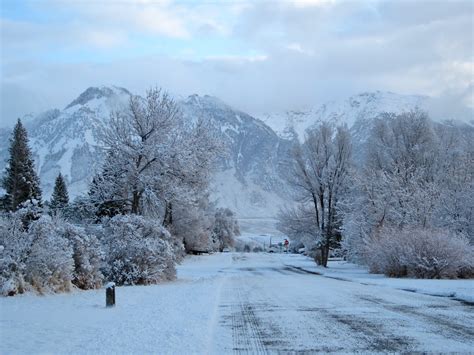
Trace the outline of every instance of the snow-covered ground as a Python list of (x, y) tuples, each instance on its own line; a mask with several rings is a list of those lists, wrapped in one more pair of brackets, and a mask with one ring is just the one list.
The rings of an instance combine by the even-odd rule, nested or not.
[(328, 262), (328, 268), (319, 267), (309, 258), (303, 258), (298, 255), (288, 255), (287, 263), (293, 266), (303, 268), (304, 270), (317, 272), (326, 277), (347, 281), (357, 282), (366, 285), (375, 285), (397, 289), (412, 292), (441, 297), (448, 297), (468, 303), (474, 304), (474, 280), (443, 280), (423, 279), (401, 278), (389, 278), (381, 274), (369, 274), (367, 268), (344, 261), (337, 260)]
[[(313, 268), (309, 259), (300, 255), (256, 253), (223, 253), (189, 258), (179, 267), (177, 281), (154, 286), (117, 287), (117, 305), (113, 308), (105, 308), (105, 290), (79, 291), (70, 294), (39, 296), (29, 295), (0, 299), (0, 354), (66, 353), (171, 353), (175, 354), (206, 353), (224, 354), (228, 353), (317, 352), (409, 352), (413, 351), (456, 352), (470, 352), (474, 347), (474, 307), (447, 297), (437, 297), (399, 290), (389, 284), (400, 281), (367, 275), (365, 271), (344, 263), (332, 266), (325, 277), (314, 273), (322, 270)], [(442, 289), (467, 290), (473, 285), (470, 281), (457, 281), (446, 284), (442, 281), (431, 281)], [(332, 275), (338, 275), (358, 282), (335, 279)]]
[(219, 298), (219, 287), (223, 280), (217, 276), (218, 270), (230, 262), (229, 256), (224, 254), (200, 258), (191, 257), (180, 267), (178, 281), (152, 286), (118, 287), (116, 293), (116, 306), (112, 309), (105, 308), (105, 290), (79, 291), (69, 294), (39, 296), (29, 295), (0, 299), (0, 354), (73, 353), (181, 353), (208, 352), (212, 337), (208, 330), (213, 328), (215, 308)]

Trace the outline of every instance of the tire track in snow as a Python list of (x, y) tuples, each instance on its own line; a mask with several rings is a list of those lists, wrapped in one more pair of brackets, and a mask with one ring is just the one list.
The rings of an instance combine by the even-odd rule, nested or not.
[(409, 338), (389, 333), (386, 332), (381, 324), (377, 324), (362, 317), (352, 314), (328, 313), (329, 318), (334, 320), (350, 329), (351, 336), (359, 339), (366, 344), (362, 350), (381, 352), (406, 352), (412, 350), (413, 344), (413, 340)]
[(464, 341), (467, 339), (474, 339), (474, 331), (472, 327), (466, 326), (455, 322), (446, 317), (439, 315), (428, 314), (423, 312), (419, 308), (403, 305), (392, 304), (379, 298), (366, 296), (361, 296), (360, 299), (372, 303), (379, 305), (385, 309), (409, 318), (418, 318), (425, 324), (437, 328), (437, 331), (450, 338)]
[(266, 354), (267, 352), (264, 342), (264, 335), (261, 329), (253, 307), (250, 303), (244, 296), (240, 288), (234, 288), (235, 296), (237, 296), (237, 302), (233, 302), (232, 317), (232, 326), (234, 346), (233, 350), (237, 353), (244, 352), (250, 352), (256, 354)]

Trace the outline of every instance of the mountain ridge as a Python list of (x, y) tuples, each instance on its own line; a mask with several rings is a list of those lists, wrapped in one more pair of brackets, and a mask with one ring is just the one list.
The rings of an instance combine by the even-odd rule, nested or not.
[[(289, 203), (288, 190), (284, 177), (285, 173), (284, 163), (290, 153), (294, 131), (301, 138), (306, 130), (321, 121), (330, 121), (347, 124), (352, 129), (354, 138), (362, 141), (370, 128), (371, 120), (385, 112), (401, 113), (418, 107), (428, 99), (419, 95), (402, 95), (378, 91), (354, 95), (343, 100), (329, 102), (307, 110), (283, 112), (278, 116), (256, 117), (235, 108), (214, 96), (193, 94), (181, 99), (176, 99), (185, 119), (192, 121), (198, 118), (206, 118), (212, 121), (229, 154), (220, 158), (219, 165), (211, 186), (211, 195), (220, 205), (233, 208), (241, 216), (274, 216), (282, 205)], [(88, 87), (63, 109), (50, 109), (25, 122), (29, 133), (30, 143), (39, 173), (45, 198), (50, 198), (55, 178), (59, 172), (66, 178), (71, 198), (87, 193), (91, 177), (100, 170), (104, 152), (99, 143), (98, 133), (113, 111), (125, 108), (132, 93), (125, 88), (114, 86)], [(8, 156), (8, 141), (10, 130), (0, 129), (0, 170), (4, 169)]]
[[(261, 215), (266, 215), (268, 209), (272, 209), (271, 215), (276, 211), (276, 200), (279, 204), (283, 202), (281, 196), (284, 189), (284, 183), (276, 170), (281, 142), (279, 137), (264, 123), (241, 111), (235, 109), (215, 97), (207, 95), (202, 96), (195, 94), (177, 102), (185, 119), (193, 120), (202, 117), (210, 119), (218, 129), (219, 136), (225, 142), (229, 155), (221, 158), (217, 174), (210, 190), (215, 192), (214, 199), (219, 200), (219, 204), (226, 205), (231, 201), (231, 207), (245, 215), (250, 208)], [(126, 88), (101, 86), (88, 88), (62, 110), (56, 109), (48, 110), (25, 122), (43, 190), (43, 197), (48, 198), (52, 192), (54, 180), (60, 171), (67, 182), (71, 198), (87, 193), (89, 184), (94, 174), (100, 170), (104, 152), (99, 143), (98, 133), (102, 125), (106, 124), (112, 112), (126, 107), (131, 94)], [(5, 129), (0, 131), (0, 137), (5, 137), (0, 148), (0, 169), (3, 170), (8, 156), (8, 138), (10, 130)], [(243, 196), (245, 204), (235, 199)]]

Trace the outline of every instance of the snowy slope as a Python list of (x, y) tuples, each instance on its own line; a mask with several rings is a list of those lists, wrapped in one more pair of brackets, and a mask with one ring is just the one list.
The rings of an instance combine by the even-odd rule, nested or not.
[[(39, 173), (44, 197), (49, 198), (54, 185), (54, 179), (60, 171), (66, 177), (70, 194), (73, 197), (85, 192), (91, 176), (99, 167), (102, 156), (102, 152), (97, 146), (98, 135), (99, 129), (113, 110), (120, 108), (127, 101), (130, 94), (126, 89), (115, 87), (102, 87), (100, 88), (89, 88), (63, 110), (54, 109), (43, 113), (32, 119), (28, 119), (25, 124), (29, 133), (30, 143)], [(8, 140), (3, 138), (0, 150), (0, 169), (3, 169), (5, 161), (8, 157)], [(6, 137), (10, 134), (9, 130), (3, 130), (0, 135)]]
[(225, 144), (228, 154), (221, 157), (219, 170), (213, 180), (212, 197), (217, 200), (218, 205), (232, 208), (241, 217), (255, 216), (264, 217), (275, 216), (279, 209), (287, 199), (285, 182), (282, 178), (282, 161), (288, 154), (290, 147), (290, 142), (280, 138), (266, 124), (243, 112), (236, 110), (214, 97), (193, 95), (180, 103), (185, 118), (206, 117), (212, 119), (217, 127), (220, 138)]
[(258, 117), (275, 130), (281, 137), (287, 137), (291, 128), (295, 131), (299, 137), (303, 136), (306, 129), (322, 121), (331, 121), (340, 124), (344, 123), (351, 127), (358, 121), (370, 120), (385, 112), (400, 113), (412, 110), (418, 107), (424, 111), (429, 103), (429, 97), (416, 95), (402, 95), (389, 92), (376, 91), (363, 93), (340, 100), (330, 101), (318, 106), (304, 110), (280, 112), (264, 114)]
[[(219, 206), (232, 208), (240, 218), (251, 217), (269, 218), (275, 216), (280, 207), (289, 201), (284, 175), (285, 165), (291, 146), (290, 138), (294, 138), (293, 129), (301, 139), (305, 130), (322, 121), (332, 121), (336, 123), (346, 123), (351, 129), (355, 146), (354, 155), (361, 158), (363, 144), (374, 118), (385, 112), (399, 113), (417, 108), (426, 109), (431, 105), (429, 97), (414, 95), (399, 95), (394, 93), (377, 91), (359, 94), (342, 100), (332, 101), (308, 109), (263, 115), (259, 119), (228, 105), (215, 97), (195, 95), (177, 101), (186, 119), (193, 121), (199, 118), (206, 118), (212, 121), (227, 149), (227, 154), (221, 157), (218, 170), (212, 182), (212, 198), (216, 199)], [(25, 119), (40, 176), (44, 198), (48, 199), (52, 192), (54, 180), (59, 172), (66, 178), (71, 197), (86, 193), (93, 174), (100, 169), (103, 153), (98, 146), (98, 133), (102, 125), (106, 124), (111, 112), (127, 105), (130, 94), (126, 89), (117, 87), (90, 87), (62, 110), (56, 109)], [(4, 168), (8, 155), (9, 129), (0, 129), (0, 172)]]
[[(240, 216), (250, 215), (273, 216), (276, 212), (284, 194), (284, 183), (279, 176), (279, 160), (289, 148), (289, 144), (280, 138), (264, 123), (227, 105), (215, 97), (193, 95), (185, 99), (177, 101), (186, 119), (192, 121), (198, 118), (205, 118), (211, 120), (225, 144), (227, 154), (220, 159), (219, 171), (213, 182), (213, 198), (217, 199), (218, 205), (233, 208)], [(100, 128), (107, 123), (111, 113), (126, 106), (131, 94), (127, 89), (116, 87), (90, 87), (62, 110), (54, 109), (24, 121), (29, 133), (30, 141), (39, 173), (44, 198), (48, 199), (51, 195), (55, 178), (59, 172), (66, 178), (71, 198), (87, 193), (92, 176), (100, 169), (103, 153), (99, 146), (99, 136)], [(0, 132), (0, 170), (2, 170), (8, 157), (8, 139), (11, 131), (3, 128)]]
[(331, 101), (306, 109), (272, 113), (257, 116), (276, 131), (278, 135), (286, 140), (297, 137), (302, 140), (306, 131), (321, 122), (331, 122), (335, 124), (346, 124), (350, 130), (353, 144), (353, 158), (356, 163), (363, 161), (365, 154), (365, 144), (376, 119), (387, 113), (399, 114), (419, 109), (428, 113), (429, 117), (437, 124), (458, 127), (470, 130), (474, 129), (474, 112), (472, 108), (460, 105), (454, 108), (444, 107), (441, 111), (440, 106), (442, 102), (439, 98), (417, 95), (403, 95), (390, 92), (375, 91), (362, 93), (338, 100)]

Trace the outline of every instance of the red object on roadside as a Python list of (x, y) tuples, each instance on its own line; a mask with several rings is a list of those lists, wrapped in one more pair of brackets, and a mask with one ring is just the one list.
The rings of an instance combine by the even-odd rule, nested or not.
[(289, 244), (289, 241), (286, 239), (285, 238), (284, 244), (285, 246)]

